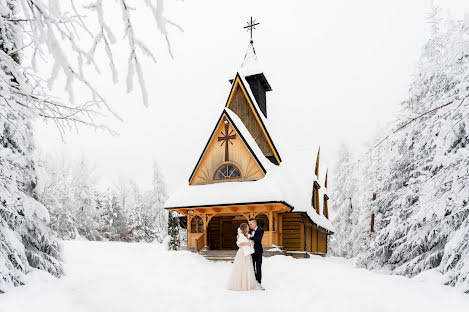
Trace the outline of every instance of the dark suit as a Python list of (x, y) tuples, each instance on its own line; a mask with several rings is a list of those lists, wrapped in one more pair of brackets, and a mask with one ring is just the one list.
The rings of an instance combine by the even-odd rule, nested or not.
[[(254, 252), (252, 255), (253, 264), (255, 273), (256, 279), (259, 283), (261, 283), (262, 273), (261, 274), (262, 258), (263, 249), (262, 246), (262, 239), (264, 234), (264, 230), (259, 227), (258, 227), (253, 237), (249, 238), (254, 241)], [(253, 230), (251, 228), (248, 232), (252, 234)]]

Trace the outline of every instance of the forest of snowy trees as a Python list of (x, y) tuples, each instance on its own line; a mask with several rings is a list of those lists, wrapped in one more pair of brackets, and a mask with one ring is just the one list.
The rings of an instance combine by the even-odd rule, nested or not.
[(142, 241), (151, 242), (155, 240), (161, 242), (167, 234), (168, 212), (162, 208), (167, 196), (164, 182), (155, 162), (153, 172), (152, 188), (148, 190), (142, 190), (137, 183), (128, 178), (121, 177), (109, 187), (102, 191), (98, 188), (98, 178), (94, 173), (92, 166), (83, 158), (77, 162), (66, 159), (63, 155), (59, 157), (44, 157), (44, 161), (39, 162), (45, 166), (40, 171), (43, 175), (38, 186), (38, 200), (48, 209), (50, 216), (50, 226), (58, 235), (62, 239), (112, 240), (123, 241)]
[[(132, 92), (134, 82), (138, 82), (142, 103), (148, 106), (148, 98), (141, 64), (143, 59), (155, 60), (154, 53), (139, 36), (139, 30), (133, 15), (136, 8), (142, 7), (154, 18), (153, 23), (146, 23), (145, 27), (154, 27), (166, 40), (165, 53), (171, 52), (167, 35), (167, 25), (177, 26), (165, 18), (163, 0), (138, 2), (130, 7), (127, 0), (115, 1), (118, 5), (113, 7), (101, 0), (89, 1), (86, 6), (78, 5), (73, 1), (13, 0), (1, 0), (0, 5), (0, 294), (8, 287), (25, 283), (26, 274), (34, 268), (44, 270), (56, 276), (63, 275), (58, 237), (67, 238), (109, 239), (148, 240), (159, 237), (164, 218), (158, 210), (164, 198), (161, 184), (155, 182), (152, 190), (142, 192), (132, 181), (122, 181), (105, 192), (95, 192), (93, 171), (86, 162), (73, 164), (57, 161), (44, 163), (48, 173), (42, 187), (38, 172), (41, 166), (34, 145), (34, 121), (44, 121), (55, 125), (61, 134), (85, 126), (112, 132), (99, 118), (105, 114), (120, 119), (102, 93), (94, 87), (89, 77), (99, 77), (109, 69), (110, 80), (117, 84), (119, 77), (119, 60), (115, 53), (117, 38), (123, 38), (125, 43), (118, 48), (127, 63), (126, 87), (128, 92)], [(63, 83), (67, 99), (53, 95), (54, 84)], [(106, 68), (102, 68), (94, 59), (97, 53), (104, 55)], [(111, 25), (112, 15), (118, 15), (120, 23)], [(72, 193), (64, 192), (71, 187)], [(81, 98), (75, 99), (78, 92)]]
[[(464, 20), (440, 19), (436, 13), (431, 18), (432, 36), (423, 47), (414, 77), (409, 89), (409, 96), (401, 103), (401, 111), (387, 133), (382, 133), (370, 141), (369, 150), (360, 155), (353, 155), (345, 144), (340, 149), (332, 180), (332, 195), (336, 216), (333, 221), (336, 230), (331, 246), (335, 254), (354, 258), (358, 265), (372, 269), (379, 269), (402, 275), (413, 276), (432, 268), (442, 274), (446, 284), (458, 287), (469, 293), (469, 40), (469, 16)], [(374, 232), (371, 232), (371, 214), (375, 216)], [(375, 192), (377, 200), (372, 200)]]

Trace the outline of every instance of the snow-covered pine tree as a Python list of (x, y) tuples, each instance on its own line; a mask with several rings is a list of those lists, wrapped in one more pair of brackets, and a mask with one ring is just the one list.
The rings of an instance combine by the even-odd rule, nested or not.
[(10, 22), (16, 18), (14, 1), (1, 1), (0, 6), (0, 293), (6, 291), (9, 286), (23, 284), (25, 280), (25, 275), (33, 268), (44, 270), (56, 276), (60, 276), (63, 272), (59, 256), (60, 248), (55, 236), (49, 227), (49, 215), (45, 207), (36, 200), (36, 192), (37, 178), (35, 169), (36, 165), (33, 155), (33, 139), (31, 122), (35, 115), (28, 107), (29, 98), (23, 94), (30, 91), (31, 86), (21, 67), (18, 51), (22, 46), (22, 29), (20, 25)]
[(117, 200), (117, 209), (116, 222), (114, 223), (114, 227), (119, 236), (117, 240), (128, 241), (132, 241), (132, 230), (135, 226), (134, 221), (130, 216), (135, 204), (135, 190), (132, 190), (134, 182), (126, 177), (120, 176), (117, 181), (114, 185), (114, 192), (116, 196)]
[(362, 254), (374, 238), (376, 234), (371, 232), (371, 218), (373, 213), (375, 219), (382, 220), (381, 213), (378, 209), (377, 200), (380, 196), (378, 186), (387, 176), (387, 151), (383, 150), (384, 146), (380, 146), (376, 148), (372, 149), (381, 140), (380, 135), (380, 131), (376, 131), (373, 139), (368, 143), (370, 152), (364, 154), (354, 163), (352, 176), (357, 184), (354, 188), (355, 192), (352, 196), (354, 204), (354, 208), (351, 215), (351, 219), (354, 225), (349, 230), (348, 235), (343, 236), (344, 241), (351, 247), (351, 255), (356, 256)]
[(165, 182), (157, 163), (154, 160), (153, 165), (153, 176), (152, 180), (151, 201), (151, 210), (154, 215), (153, 221), (156, 234), (155, 238), (161, 243), (167, 234), (166, 230), (168, 222), (168, 216), (166, 211), (164, 208), (164, 204), (168, 197)]
[(133, 240), (151, 242), (155, 240), (155, 239), (161, 243), (166, 235), (167, 217), (166, 212), (163, 207), (165, 201), (167, 197), (165, 182), (155, 161), (153, 164), (153, 170), (152, 189), (142, 193), (134, 182), (130, 181), (130, 187), (133, 200), (132, 207), (128, 207), (129, 221), (129, 227), (133, 235)]
[(127, 233), (127, 217), (124, 213), (122, 206), (118, 200), (118, 196), (115, 191), (108, 188), (101, 196), (102, 208), (98, 213), (97, 219), (99, 238), (115, 241), (120, 240), (122, 234)]
[(96, 238), (97, 232), (97, 205), (97, 178), (93, 169), (86, 159), (82, 158), (78, 161), (73, 161), (62, 155), (57, 157), (49, 156), (44, 158), (43, 188), (39, 193), (39, 201), (45, 205), (51, 216), (51, 226), (58, 234), (63, 239), (75, 239), (80, 236), (92, 240)]
[(97, 216), (98, 212), (96, 206), (98, 197), (96, 197), (97, 191), (97, 183), (98, 179), (94, 172), (94, 169), (84, 157), (81, 157), (80, 161), (74, 162), (73, 171), (69, 177), (70, 181), (69, 186), (70, 186), (69, 191), (73, 196), (73, 203), (78, 227), (77, 228), (78, 232), (81, 236), (91, 240), (96, 239), (97, 233)]
[[(389, 137), (381, 141), (365, 155), (360, 158), (368, 172), (361, 179), (371, 179), (373, 185), (368, 192), (376, 192), (377, 199), (371, 208), (376, 210), (375, 234), (368, 236), (370, 240), (363, 237), (363, 229), (358, 226), (345, 241), (355, 241), (362, 245), (356, 262), (369, 268), (386, 268), (397, 274), (412, 276), (429, 269), (435, 269), (444, 274), (446, 284), (459, 287), (469, 293), (469, 147), (469, 21), (463, 21), (433, 18), (434, 33), (423, 48), (415, 77), (411, 85), (408, 100), (404, 101), (396, 124)], [(361, 210), (360, 220), (365, 220), (369, 209)], [(350, 218), (347, 210), (342, 215), (338, 220)], [(339, 198), (346, 192), (340, 191), (335, 197)], [(364, 201), (358, 200), (359, 205), (364, 207)], [(359, 189), (359, 194), (367, 190)]]
[[(403, 113), (412, 117), (400, 121), (398, 128), (404, 128), (387, 144), (391, 147), (396, 146), (391, 169), (391, 173), (386, 182), (392, 185), (391, 192), (387, 192), (379, 205), (385, 209), (392, 212), (380, 226), (374, 251), (363, 258), (367, 263), (390, 264), (396, 274), (414, 275), (428, 269), (436, 268), (446, 275), (448, 285), (461, 285), (465, 291), (469, 291), (469, 251), (460, 248), (468, 245), (469, 188), (469, 26), (460, 21), (445, 20), (440, 22), (434, 20), (434, 34), (424, 47), (416, 76), (411, 86), (409, 99), (402, 104)], [(384, 249), (385, 253), (377, 252)]]
[(79, 235), (77, 230), (78, 224), (72, 192), (70, 192), (70, 177), (72, 173), (72, 163), (66, 160), (64, 155), (57, 157), (48, 157), (42, 156), (41, 164), (40, 168), (42, 169), (41, 180), (42, 188), (39, 189), (38, 200), (46, 207), (49, 212), (51, 221), (50, 226), (58, 235), (61, 239), (74, 239)]
[(134, 241), (142, 241), (145, 237), (145, 235), (148, 229), (146, 227), (146, 207), (144, 206), (142, 193), (137, 184), (132, 179), (127, 179), (128, 196), (126, 202), (124, 206), (125, 212), (127, 216), (127, 227), (129, 230), (129, 234), (128, 239)]
[(333, 198), (331, 209), (336, 214), (332, 221), (336, 232), (330, 242), (330, 247), (332, 252), (337, 255), (347, 255), (347, 257), (353, 256), (352, 251), (352, 246), (351, 242), (348, 238), (352, 229), (357, 224), (357, 220), (353, 220), (354, 202), (356, 194), (357, 182), (354, 177), (354, 169), (355, 163), (352, 158), (349, 148), (343, 142), (339, 148), (337, 161), (331, 173), (330, 180), (334, 182), (331, 188), (331, 198)]
[(168, 211), (168, 234), (170, 237), (169, 246), (169, 250), (178, 250), (180, 246), (179, 229), (179, 221), (177, 216), (176, 213), (172, 212), (173, 211)]

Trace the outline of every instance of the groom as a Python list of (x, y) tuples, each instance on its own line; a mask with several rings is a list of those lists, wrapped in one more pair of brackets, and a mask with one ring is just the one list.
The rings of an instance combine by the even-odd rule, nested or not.
[(261, 285), (261, 281), (262, 273), (261, 275), (262, 257), (263, 250), (262, 245), (262, 239), (264, 234), (264, 230), (258, 227), (257, 222), (254, 218), (249, 218), (249, 225), (250, 228), (249, 233), (249, 238), (254, 241), (254, 254), (253, 252), (252, 257), (256, 279)]

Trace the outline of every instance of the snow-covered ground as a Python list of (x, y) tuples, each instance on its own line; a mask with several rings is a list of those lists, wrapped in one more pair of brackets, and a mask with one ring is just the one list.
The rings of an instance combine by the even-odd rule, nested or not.
[(267, 291), (240, 292), (225, 290), (232, 263), (211, 263), (200, 256), (186, 251), (171, 252), (164, 249), (162, 245), (75, 241), (63, 243), (66, 276), (58, 280), (44, 272), (36, 271), (29, 275), (30, 282), (25, 286), (17, 287), (0, 296), (0, 312), (107, 311), (238, 311), (254, 309), (258, 311), (298, 311), (306, 309), (320, 311), (439, 311), (468, 311), (469, 297), (453, 288), (438, 285), (431, 273), (413, 279), (376, 273), (356, 268), (343, 259), (314, 257), (309, 259), (295, 259), (283, 256), (264, 258), (263, 269), (263, 284)]

